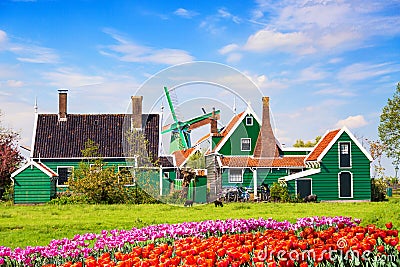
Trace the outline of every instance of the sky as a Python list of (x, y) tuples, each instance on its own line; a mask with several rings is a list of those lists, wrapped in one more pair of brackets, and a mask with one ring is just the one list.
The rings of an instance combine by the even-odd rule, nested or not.
[[(215, 76), (212, 81), (229, 88), (243, 96), (244, 106), (231, 94), (227, 94), (209, 83), (182, 86), (176, 90), (180, 111), (186, 119), (200, 114), (200, 106), (205, 106), (208, 111), (219, 104), (228, 108), (221, 120), (221, 125), (226, 124), (232, 115), (234, 102), (239, 112), (249, 103), (261, 118), (261, 96), (270, 96), (276, 137), (286, 146), (292, 146), (297, 139), (311, 140), (329, 130), (347, 126), (365, 146), (367, 140), (376, 140), (380, 114), (388, 98), (392, 97), (400, 78), (400, 1), (343, 0), (339, 1), (320, 0), (300, 1), (291, 0), (275, 1), (264, 0), (252, 1), (173, 1), (39, 0), (0, 0), (0, 106), (2, 123), (21, 133), (21, 144), (31, 146), (35, 100), (40, 113), (58, 113), (58, 88), (68, 88), (68, 113), (127, 113), (130, 96), (139, 93), (144, 96), (144, 107), (159, 112), (163, 101), (156, 102), (157, 96), (163, 96), (162, 84), (175, 87), (185, 81), (201, 81), (211, 73)], [(203, 69), (198, 72), (189, 72), (183, 80), (172, 73), (189, 62), (199, 62)], [(150, 81), (167, 73), (169, 77), (159, 82), (155, 88)], [(193, 102), (197, 92), (208, 92), (208, 97), (203, 94), (200, 102)], [(387, 159), (384, 164), (390, 176), (393, 172), (393, 167)], [(207, 67), (209, 62), (215, 62), (219, 72)]]

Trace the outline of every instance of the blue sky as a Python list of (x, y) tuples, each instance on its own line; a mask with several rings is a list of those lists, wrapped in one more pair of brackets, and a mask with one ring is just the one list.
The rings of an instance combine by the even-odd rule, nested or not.
[[(380, 113), (388, 98), (392, 96), (400, 77), (400, 1), (331, 1), (327, 0), (303, 1), (131, 1), (79, 0), (69, 1), (45, 0), (2, 0), (0, 4), (0, 108), (4, 114), (2, 120), (8, 126), (21, 131), (21, 143), (29, 145), (31, 141), (34, 113), (34, 102), (37, 98), (40, 113), (57, 113), (57, 88), (69, 88), (68, 112), (73, 113), (125, 113), (131, 96), (151, 76), (168, 67), (190, 61), (210, 61), (228, 65), (247, 75), (261, 90), (261, 94), (270, 96), (277, 137), (289, 147), (299, 138), (309, 140), (330, 130), (346, 124), (358, 138), (376, 139)], [(248, 100), (258, 113), (261, 103), (258, 94), (250, 94)], [(184, 90), (178, 94), (179, 101), (186, 102)], [(246, 95), (246, 87), (237, 89)], [(387, 164), (389, 174), (394, 169)]]

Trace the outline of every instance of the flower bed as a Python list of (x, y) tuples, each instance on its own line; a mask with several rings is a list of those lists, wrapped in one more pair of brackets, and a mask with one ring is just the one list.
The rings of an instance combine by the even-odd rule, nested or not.
[(299, 219), (294, 225), (286, 221), (280, 222), (270, 219), (261, 219), (191, 222), (171, 225), (163, 224), (150, 226), (140, 229), (103, 231), (99, 234), (76, 235), (73, 239), (52, 240), (46, 247), (31, 247), (11, 249), (6, 247), (0, 247), (0, 265), (9, 266), (44, 266), (48, 267), (63, 266), (302, 266), (400, 266), (399, 255), (400, 251), (398, 231), (391, 229), (392, 225), (388, 223), (386, 230), (379, 229), (372, 225), (365, 227), (359, 226), (359, 220), (343, 217), (313, 217)]

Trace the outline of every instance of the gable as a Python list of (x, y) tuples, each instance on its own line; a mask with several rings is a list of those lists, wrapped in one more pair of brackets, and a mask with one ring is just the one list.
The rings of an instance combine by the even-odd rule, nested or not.
[[(249, 107), (246, 111), (234, 116), (224, 129), (220, 133), (213, 137), (213, 144), (215, 141), (215, 145), (213, 151), (219, 153), (226, 155), (252, 155), (254, 150), (258, 135), (260, 127), (260, 121), (252, 110)], [(241, 138), (251, 138), (251, 151), (241, 151), (240, 143)], [(247, 117), (251, 118), (251, 124), (246, 124), (246, 119)]]
[[(123, 144), (123, 140), (124, 122), (130, 120), (130, 114), (67, 114), (67, 121), (59, 121), (57, 114), (39, 114), (37, 118), (34, 136), (32, 158), (81, 158), (85, 143), (89, 138), (99, 145), (99, 152), (102, 157), (113, 157), (120, 158), (124, 157)], [(159, 114), (143, 114), (142, 118), (145, 137), (148, 141), (148, 151), (150, 155), (158, 156), (159, 138)]]
[(50, 177), (58, 177), (58, 174), (44, 164), (40, 162), (30, 161), (11, 174), (11, 178), (13, 178), (24, 171), (25, 170), (30, 167), (30, 168), (34, 168), (38, 169), (45, 174)]
[(339, 148), (339, 144), (343, 142), (350, 143), (350, 150), (351, 160), (353, 167), (356, 163), (365, 162), (369, 162), (368, 156), (363, 153), (362, 149), (361, 148), (357, 146), (348, 133), (344, 132), (343, 132), (326, 153), (321, 160), (321, 161), (325, 161), (329, 160), (329, 162), (335, 162), (335, 164), (339, 164), (339, 153), (340, 155)]
[(306, 161), (321, 161), (325, 156), (333, 147), (333, 150), (338, 149), (337, 148), (338, 142), (341, 140), (345, 140), (351, 142), (353, 148), (353, 146), (371, 162), (373, 160), (371, 156), (367, 151), (347, 128), (346, 126), (341, 129), (328, 132), (322, 137), (320, 141), (315, 148), (306, 159)]

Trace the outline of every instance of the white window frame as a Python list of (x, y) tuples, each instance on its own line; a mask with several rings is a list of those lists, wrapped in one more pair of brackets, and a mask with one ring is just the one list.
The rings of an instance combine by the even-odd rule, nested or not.
[[(241, 150), (242, 151), (248, 151), (246, 152), (251, 151), (251, 138), (241, 138), (241, 144), (240, 142)], [(248, 140), (249, 142), (249, 149), (247, 150), (248, 149), (243, 149), (243, 142), (244, 140)]]
[[(71, 177), (73, 173), (74, 169), (74, 166), (57, 166), (57, 174), (59, 173), (59, 169), (64, 168), (70, 168), (71, 170), (71, 176), (69, 176), (67, 178), (67, 182), (69, 178), (70, 177)], [(61, 188), (62, 187), (67, 187), (69, 186), (64, 184), (60, 185), (59, 186), (59, 181), (57, 178), (57, 181), (56, 186)]]
[[(232, 183), (236, 184), (239, 183), (243, 183), (243, 169), (237, 168), (231, 168), (229, 169), (228, 170), (228, 183)], [(232, 170), (236, 171), (240, 171), (241, 173), (240, 180), (236, 180), (232, 181), (231, 178), (231, 171), (234, 171)]]
[[(351, 142), (349, 141), (342, 141), (344, 142), (339, 142), (338, 145), (338, 151), (339, 167), (341, 169), (351, 169), (352, 167), (352, 159), (351, 146)], [(348, 151), (347, 151), (349, 155), (350, 159), (350, 166), (348, 167), (342, 167), (341, 164), (341, 154), (342, 156), (341, 149), (341, 145), (343, 144), (348, 144)]]
[[(252, 116), (246, 116), (245, 118), (245, 122), (246, 126), (253, 126), (253, 120), (254, 120)], [(250, 121), (248, 124), (248, 119), (250, 119)]]
[[(354, 196), (354, 187), (353, 182), (354, 184), (353, 177), (353, 173), (349, 171), (342, 171), (338, 173), (338, 195), (339, 199), (352, 199)], [(348, 173), (350, 174), (351, 184), (350, 182), (351, 186), (351, 195), (348, 197), (344, 197), (340, 196), (340, 177), (341, 173)]]

